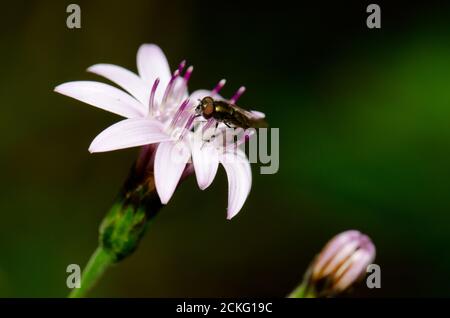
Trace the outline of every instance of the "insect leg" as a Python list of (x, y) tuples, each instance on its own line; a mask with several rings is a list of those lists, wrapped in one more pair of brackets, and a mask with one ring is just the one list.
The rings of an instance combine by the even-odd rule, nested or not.
[(203, 145), (201, 146), (201, 150), (207, 142), (211, 142), (214, 138), (215, 140), (216, 134), (215, 136), (216, 132), (216, 131), (218, 127), (219, 123), (217, 120), (216, 123), (213, 134), (211, 136), (209, 139), (205, 140), (204, 141)]

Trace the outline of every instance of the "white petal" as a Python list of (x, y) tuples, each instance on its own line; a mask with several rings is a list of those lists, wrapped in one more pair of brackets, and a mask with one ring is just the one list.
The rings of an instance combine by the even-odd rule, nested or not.
[(227, 220), (233, 218), (241, 209), (246, 200), (251, 189), (252, 179), (250, 164), (244, 153), (238, 149), (236, 154), (229, 152), (225, 153), (220, 156), (220, 161), (224, 167), (227, 175), (229, 187), (228, 185), (229, 192), (228, 203)]
[(154, 44), (144, 44), (140, 46), (137, 55), (137, 66), (139, 74), (146, 84), (146, 85), (150, 85), (150, 89), (156, 79), (158, 78), (160, 79), (160, 83), (155, 95), (157, 101), (160, 102), (162, 98), (167, 85), (171, 77), (170, 67), (166, 58), (161, 48)]
[(202, 190), (206, 189), (213, 181), (217, 172), (219, 160), (218, 152), (214, 144), (207, 142), (202, 141), (201, 138), (192, 140), (194, 141), (191, 143), (193, 164), (194, 165), (197, 182), (199, 186)]
[(139, 146), (166, 141), (170, 140), (170, 136), (164, 133), (162, 123), (146, 118), (135, 118), (133, 119), (125, 119), (109, 127), (103, 131), (94, 139), (89, 148), (89, 152), (103, 152)]
[(186, 143), (182, 141), (174, 142), (173, 141), (160, 143), (157, 149), (155, 157), (154, 167), (155, 183), (158, 194), (162, 203), (167, 204), (174, 192), (178, 184), (186, 165), (186, 164), (190, 157), (190, 150)]
[(98, 82), (90, 81), (75, 81), (61, 84), (54, 89), (58, 93), (74, 98), (86, 103), (122, 116), (128, 118), (141, 117), (145, 115), (147, 110), (135, 99), (123, 91), (110, 85)]
[(151, 89), (151, 87), (147, 87), (144, 82), (139, 76), (132, 72), (122, 67), (116, 65), (110, 64), (97, 64), (88, 68), (88, 71), (104, 77), (120, 86), (127, 91), (132, 95), (144, 105), (148, 105), (148, 101)]

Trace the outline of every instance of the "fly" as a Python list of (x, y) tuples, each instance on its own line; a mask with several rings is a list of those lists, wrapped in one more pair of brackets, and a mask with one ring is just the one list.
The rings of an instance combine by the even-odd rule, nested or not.
[(221, 100), (214, 100), (212, 97), (208, 96), (200, 100), (200, 104), (196, 107), (195, 112), (197, 116), (202, 116), (206, 119), (212, 118), (216, 120), (216, 128), (219, 123), (223, 123), (228, 127), (241, 128), (245, 130), (249, 128), (260, 128), (267, 127), (267, 124), (265, 120), (257, 115), (234, 104)]

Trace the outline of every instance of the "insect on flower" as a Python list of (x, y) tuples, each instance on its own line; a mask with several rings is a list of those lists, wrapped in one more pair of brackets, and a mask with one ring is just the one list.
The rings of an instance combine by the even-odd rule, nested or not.
[(260, 128), (267, 127), (267, 122), (257, 113), (248, 111), (234, 104), (234, 103), (223, 100), (216, 100), (209, 96), (207, 96), (199, 100), (199, 104), (195, 110), (196, 116), (202, 116), (206, 119), (210, 119), (213, 118), (216, 122), (216, 129), (219, 123), (223, 123), (228, 127), (243, 128), (244, 130), (250, 128)]
[[(229, 187), (229, 198), (226, 218), (231, 219), (240, 211), (250, 193), (252, 182), (250, 163), (244, 152), (228, 143), (219, 151), (213, 142), (202, 148), (201, 143), (194, 140), (194, 124), (199, 124), (200, 131), (207, 131), (215, 122), (232, 123), (231, 120), (223, 120), (211, 118), (205, 123), (198, 123), (200, 118), (196, 118), (194, 101), (210, 96), (219, 100), (225, 99), (218, 95), (226, 80), (222, 80), (211, 90), (199, 89), (189, 95), (187, 86), (193, 71), (192, 65), (184, 71), (186, 64), (183, 60), (175, 71), (171, 72), (168, 61), (160, 48), (154, 44), (143, 44), (139, 49), (137, 55), (138, 75), (119, 66), (110, 64), (97, 64), (87, 69), (91, 72), (103, 76), (124, 89), (122, 90), (111, 85), (93, 81), (75, 81), (61, 84), (54, 88), (56, 92), (79, 100), (83, 102), (119, 115), (126, 118), (103, 130), (92, 142), (89, 148), (90, 153), (110, 151), (140, 146), (147, 147), (153, 152), (149, 156), (145, 150), (143, 158), (152, 158), (144, 165), (154, 176), (156, 190), (163, 205), (168, 203), (183, 176), (195, 172), (199, 188), (205, 190), (215, 178), (219, 163), (223, 166), (227, 174)], [(229, 104), (234, 104), (246, 89), (242, 86), (229, 100)], [(251, 111), (254, 117), (265, 118), (263, 113)], [(248, 133), (237, 141), (242, 143), (248, 140)]]

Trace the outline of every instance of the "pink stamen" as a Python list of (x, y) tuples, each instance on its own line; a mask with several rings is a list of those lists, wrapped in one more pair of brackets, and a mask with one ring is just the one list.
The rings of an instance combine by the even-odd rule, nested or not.
[(174, 117), (170, 125), (171, 128), (175, 127), (175, 126), (181, 117), (186, 108), (189, 103), (189, 99), (186, 99), (179, 107), (179, 108), (174, 116)]
[(223, 79), (218, 82), (218, 83), (214, 88), (211, 93), (213, 95), (215, 95), (219, 93), (219, 92), (224, 86), (226, 82), (226, 81), (227, 80)]
[(152, 115), (153, 115), (155, 104), (155, 94), (160, 81), (160, 80), (158, 77), (154, 82), (152, 87), (149, 102), (149, 114)]
[(181, 100), (183, 93), (186, 92), (187, 85), (190, 78), (192, 74), (193, 70), (193, 66), (190, 66), (186, 71), (183, 77), (183, 80), (177, 88), (176, 92), (174, 92), (174, 100), (178, 101)]
[(230, 103), (234, 104), (234, 103), (238, 102), (237, 101), (242, 95), (245, 91), (246, 90), (245, 86), (241, 86), (235, 93), (230, 100)]
[(163, 96), (163, 102), (164, 104), (167, 100), (173, 89), (174, 84), (175, 80), (179, 75), (179, 70), (176, 70), (173, 74), (173, 75), (170, 80), (167, 86)]
[(186, 60), (184, 60), (179, 64), (178, 69), (179, 73), (181, 73), (185, 67), (186, 65)]
[(195, 118), (195, 114), (192, 114), (187, 121), (187, 122), (180, 137), (180, 139), (185, 138), (183, 137), (187, 134), (188, 130), (189, 132), (190, 130)]
[(202, 132), (204, 133), (212, 126), (215, 121), (214, 118), (210, 118), (203, 127), (203, 128)]
[(193, 66), (189, 66), (184, 75), (184, 78), (186, 85), (189, 80), (191, 76), (194, 69), (194, 67)]
[(189, 118), (191, 117), (192, 113), (186, 110), (183, 112), (182, 112), (176, 124), (178, 126), (176, 127), (181, 127), (181, 128), (185, 126)]
[(194, 121), (195, 117), (195, 114), (192, 114), (189, 118), (185, 126), (185, 129), (190, 130)]

